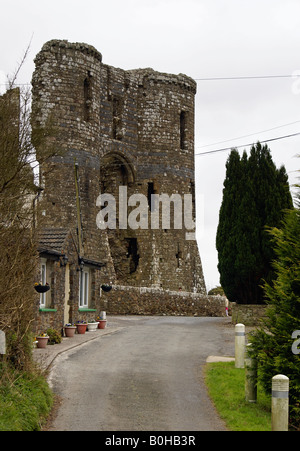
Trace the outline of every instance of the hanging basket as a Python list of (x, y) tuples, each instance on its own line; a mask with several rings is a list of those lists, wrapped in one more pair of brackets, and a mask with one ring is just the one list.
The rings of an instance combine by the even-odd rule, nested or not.
[(108, 292), (111, 291), (112, 287), (113, 286), (105, 285), (101, 285), (101, 287), (104, 292)]
[(50, 286), (48, 285), (35, 285), (34, 287), (37, 292), (40, 293), (45, 293), (49, 291), (50, 290)]

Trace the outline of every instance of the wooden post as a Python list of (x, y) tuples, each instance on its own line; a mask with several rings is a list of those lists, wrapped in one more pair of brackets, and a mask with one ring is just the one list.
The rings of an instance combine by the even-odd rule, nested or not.
[(272, 378), (272, 431), (288, 431), (289, 411), (289, 378), (283, 375), (277, 375)]
[(235, 329), (235, 368), (244, 368), (245, 350), (245, 326), (242, 324), (236, 324)]
[(6, 353), (6, 338), (5, 334), (1, 329), (0, 332), (0, 355), (5, 355)]
[(78, 162), (77, 164), (75, 160), (75, 178), (76, 198), (77, 218), (78, 235), (79, 255), (81, 258), (83, 255), (83, 232), (82, 228), (81, 207), (80, 189), (79, 184), (79, 171)]

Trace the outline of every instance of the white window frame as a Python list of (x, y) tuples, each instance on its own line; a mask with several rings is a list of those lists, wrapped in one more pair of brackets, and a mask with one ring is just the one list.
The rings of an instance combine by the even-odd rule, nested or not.
[(84, 308), (88, 308), (89, 304), (90, 290), (90, 272), (88, 268), (86, 268), (81, 271), (80, 275), (79, 286), (79, 308), (84, 309)]
[[(47, 262), (46, 260), (42, 260), (41, 265), (41, 281), (42, 285), (45, 285), (47, 281)], [(47, 293), (41, 293), (40, 296), (40, 308), (46, 308), (47, 297)]]

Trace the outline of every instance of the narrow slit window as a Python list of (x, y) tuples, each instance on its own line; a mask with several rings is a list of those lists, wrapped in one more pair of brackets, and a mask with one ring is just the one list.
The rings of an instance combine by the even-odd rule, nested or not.
[(122, 122), (123, 104), (122, 99), (118, 97), (114, 97), (113, 100), (113, 118), (112, 131), (112, 135), (113, 139), (120, 140), (122, 140)]
[(181, 111), (180, 116), (180, 148), (181, 150), (185, 150), (186, 132), (186, 115), (187, 115), (185, 111)]
[(152, 197), (151, 197), (154, 193), (155, 195), (154, 184), (153, 182), (149, 182), (148, 185), (148, 202), (149, 208), (151, 212), (153, 211), (154, 207), (152, 203)]
[(129, 261), (129, 273), (132, 274), (136, 272), (138, 267), (140, 257), (138, 251), (138, 243), (136, 238), (131, 238), (127, 239), (128, 244), (128, 248), (127, 257)]
[(182, 252), (181, 252), (179, 244), (178, 245), (178, 250), (176, 254), (177, 264), (177, 268), (181, 268), (180, 267), (182, 256)]
[(84, 84), (84, 119), (86, 122), (90, 121), (91, 98), (91, 77), (90, 72), (86, 78), (85, 77)]

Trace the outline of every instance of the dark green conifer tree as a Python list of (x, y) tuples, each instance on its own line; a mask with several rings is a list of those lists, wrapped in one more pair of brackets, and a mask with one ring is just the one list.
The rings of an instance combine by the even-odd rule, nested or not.
[(277, 170), (268, 147), (257, 143), (251, 150), (249, 159), (245, 151), (241, 158), (237, 150), (232, 150), (226, 165), (226, 177), (224, 182), (223, 199), (220, 211), (216, 242), (219, 261), (220, 282), (227, 296), (230, 301), (245, 304), (253, 304), (264, 303), (263, 291), (261, 287), (263, 279), (270, 282), (273, 277), (271, 263), (274, 258), (274, 252), (265, 227), (277, 227), (283, 218), (283, 210), (293, 207), (292, 198), (289, 190), (288, 179), (284, 166)]

